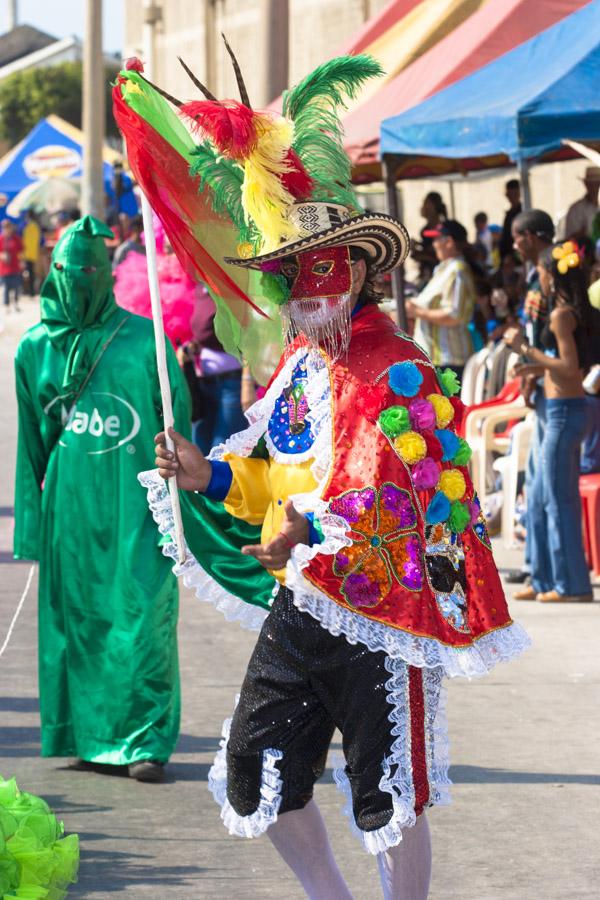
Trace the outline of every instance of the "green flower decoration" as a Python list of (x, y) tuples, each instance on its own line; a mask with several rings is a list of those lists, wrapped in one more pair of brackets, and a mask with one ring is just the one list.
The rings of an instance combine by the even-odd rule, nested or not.
[(260, 279), (260, 288), (266, 297), (274, 303), (281, 306), (289, 300), (290, 288), (287, 279), (282, 275), (271, 273), (262, 273)]
[(442, 391), (448, 397), (454, 396), (460, 392), (460, 383), (455, 372), (447, 367), (444, 371), (438, 370), (438, 378)]
[(470, 522), (470, 512), (466, 504), (460, 501), (455, 501), (450, 504), (450, 514), (448, 520), (447, 520), (450, 530), (455, 533), (461, 533), (466, 529)]
[(470, 460), (472, 455), (472, 450), (467, 442), (462, 438), (459, 439), (459, 447), (452, 459), (453, 465), (466, 466)]
[(410, 425), (409, 414), (407, 408), (403, 406), (393, 406), (382, 411), (379, 416), (378, 421), (380, 427), (382, 431), (388, 438), (393, 439), (410, 429)]

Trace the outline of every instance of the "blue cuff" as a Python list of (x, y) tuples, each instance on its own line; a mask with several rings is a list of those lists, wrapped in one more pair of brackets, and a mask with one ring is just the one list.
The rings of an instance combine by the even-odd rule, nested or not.
[(223, 501), (227, 496), (231, 487), (233, 477), (231, 467), (227, 462), (216, 460), (209, 460), (212, 470), (211, 478), (204, 492), (204, 496), (217, 501)]
[(319, 520), (315, 518), (314, 513), (309, 512), (304, 515), (309, 525), (309, 546), (322, 543), (324, 539), (324, 535)]

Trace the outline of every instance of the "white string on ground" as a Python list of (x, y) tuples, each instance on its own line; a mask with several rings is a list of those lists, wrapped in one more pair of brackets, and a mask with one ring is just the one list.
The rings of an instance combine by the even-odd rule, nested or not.
[(0, 658), (8, 646), (13, 631), (29, 591), (35, 570), (35, 564), (30, 568), (25, 587), (11, 622), (5, 639), (0, 650)]

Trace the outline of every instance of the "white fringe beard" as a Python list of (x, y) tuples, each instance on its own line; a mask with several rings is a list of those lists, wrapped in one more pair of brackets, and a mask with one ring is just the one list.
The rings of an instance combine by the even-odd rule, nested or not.
[[(347, 355), (351, 336), (351, 292), (339, 296), (337, 304), (332, 308), (328, 305), (331, 298), (323, 297), (316, 297), (309, 300), (291, 300), (283, 306), (281, 312), (284, 337), (288, 344), (299, 334), (303, 334), (314, 349), (323, 348), (333, 362)], [(319, 302), (322, 306), (317, 310), (308, 310), (305, 304)]]

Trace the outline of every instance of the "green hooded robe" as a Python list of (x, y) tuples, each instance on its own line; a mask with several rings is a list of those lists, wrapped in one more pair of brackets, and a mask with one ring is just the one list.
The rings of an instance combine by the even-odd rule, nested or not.
[[(15, 357), (19, 423), (15, 511), (15, 558), (39, 560), (39, 674), (43, 756), (76, 756), (99, 763), (126, 764), (146, 758), (166, 762), (175, 746), (181, 717), (177, 645), (178, 592), (170, 561), (158, 549), (159, 538), (136, 475), (153, 466), (153, 435), (163, 428), (152, 322), (121, 310), (114, 301), (110, 263), (103, 238), (111, 234), (102, 223), (86, 215), (67, 231), (54, 249), (51, 271), (41, 291), (41, 322), (25, 333)], [(173, 351), (167, 347), (176, 427), (185, 434), (189, 429), (189, 396)]]

